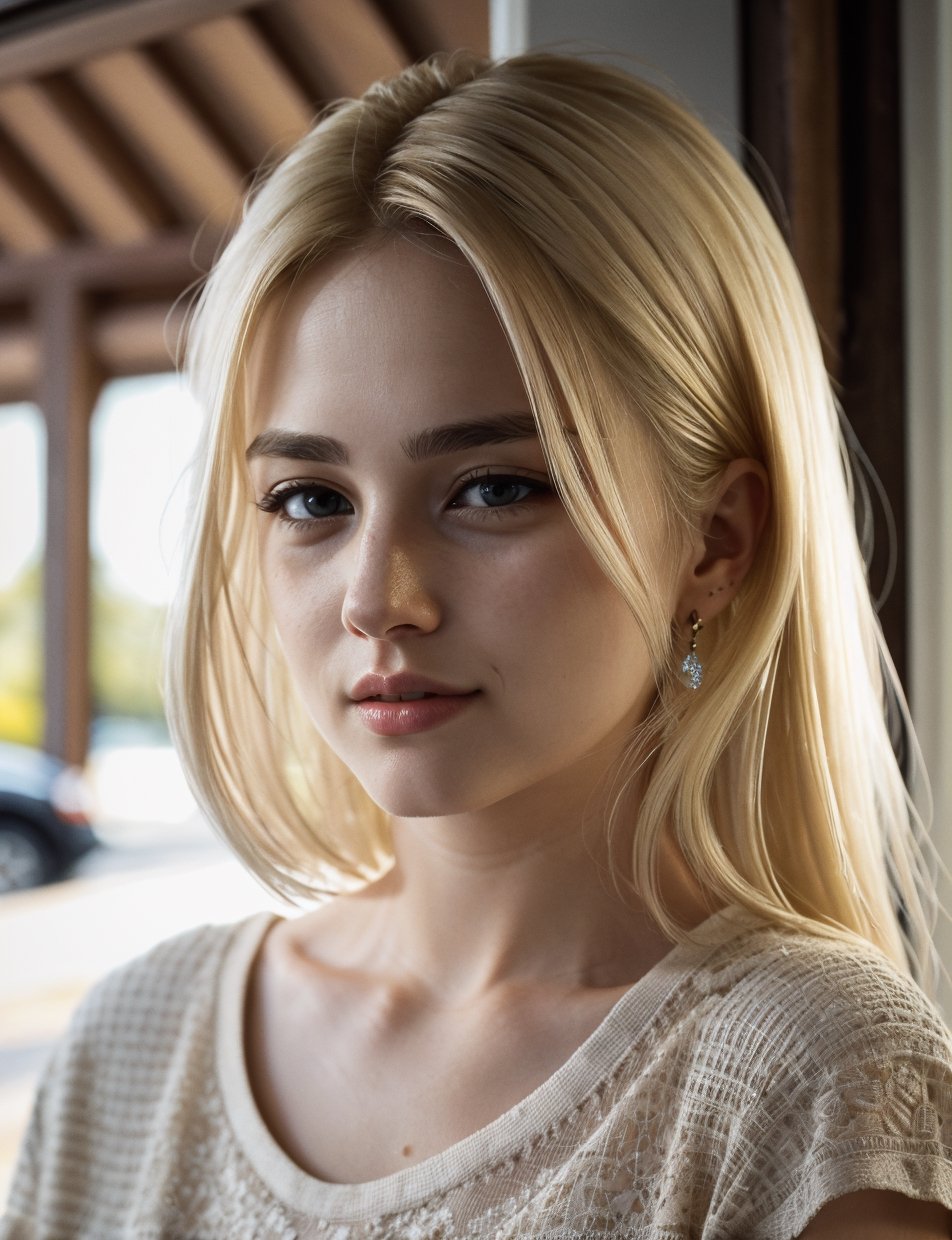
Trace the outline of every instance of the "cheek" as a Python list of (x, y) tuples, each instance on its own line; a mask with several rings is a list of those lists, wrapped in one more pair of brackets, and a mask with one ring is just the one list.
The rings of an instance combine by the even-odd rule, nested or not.
[(573, 555), (564, 556), (559, 573), (553, 575), (551, 593), (546, 603), (553, 616), (562, 618), (555, 628), (561, 630), (566, 656), (572, 661), (564, 677), (576, 683), (580, 698), (614, 704), (619, 710), (627, 710), (629, 704), (644, 693), (653, 691), (654, 682), (649, 651), (643, 633), (623, 597), (601, 569), (583, 543)]
[(280, 558), (263, 555), (261, 561), (264, 587), (279, 640), (293, 667), (296, 663), (296, 656), (307, 650), (315, 651), (319, 644), (321, 635), (331, 635), (331, 624), (340, 625), (340, 606), (323, 575), (305, 571), (304, 561), (296, 563), (294, 557)]
[(535, 607), (554, 617), (561, 617), (567, 627), (571, 619), (573, 631), (601, 636), (603, 640), (621, 629), (634, 634), (640, 632), (623, 598), (580, 539), (572, 539), (567, 546), (563, 543), (555, 555), (549, 558), (548, 570), (535, 581), (531, 591)]
[(509, 587), (501, 587), (499, 610), (493, 610), (493, 645), (511, 648), (512, 664), (520, 664), (533, 681), (572, 690), (575, 707), (583, 710), (582, 702), (615, 701), (623, 708), (652, 679), (649, 652), (640, 629), (623, 598), (582, 543), (567, 545), (562, 539), (555, 554), (525, 565), (525, 571), (508, 576)]

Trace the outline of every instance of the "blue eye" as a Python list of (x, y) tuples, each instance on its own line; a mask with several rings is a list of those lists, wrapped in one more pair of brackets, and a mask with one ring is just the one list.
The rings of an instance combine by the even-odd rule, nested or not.
[[(545, 483), (519, 476), (486, 474), (464, 483), (454, 499), (453, 506), (457, 506), (458, 500), (468, 492), (477, 492), (481, 502), (469, 506), (491, 508), (510, 507), (516, 501), (521, 501), (549, 490)], [(513, 494), (519, 491), (523, 494)]]
[(323, 518), (344, 515), (340, 505), (345, 505), (348, 511), (352, 511), (351, 505), (337, 492), (324, 488), (311, 487), (298, 490), (281, 497), (282, 501), (281, 508), (284, 515), (291, 520), (306, 520), (310, 518)]
[(256, 506), (263, 512), (278, 514), (279, 519), (292, 524), (302, 524), (315, 520), (332, 518), (353, 512), (351, 505), (341, 494), (327, 487), (290, 483), (277, 488), (256, 502)]
[[(462, 482), (449, 505), (451, 510), (481, 519), (491, 513), (498, 517), (509, 512), (515, 514), (525, 511), (529, 506), (526, 501), (540, 500), (552, 494), (550, 486), (544, 481), (519, 475), (497, 474), (485, 471)], [(326, 486), (289, 481), (279, 485), (256, 502), (256, 506), (263, 512), (277, 515), (278, 519), (292, 526), (316, 525), (324, 521), (354, 514), (354, 507), (342, 494)], [(471, 502), (463, 502), (468, 495)]]

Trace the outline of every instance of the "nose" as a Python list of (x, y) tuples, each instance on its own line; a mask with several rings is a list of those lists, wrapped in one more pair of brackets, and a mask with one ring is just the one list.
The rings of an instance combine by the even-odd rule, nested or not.
[(356, 560), (343, 600), (342, 621), (347, 631), (357, 636), (380, 639), (433, 631), (440, 623), (441, 611), (433, 592), (425, 585), (422, 549), (411, 544), (409, 540), (399, 540), (379, 529), (364, 531), (356, 552)]

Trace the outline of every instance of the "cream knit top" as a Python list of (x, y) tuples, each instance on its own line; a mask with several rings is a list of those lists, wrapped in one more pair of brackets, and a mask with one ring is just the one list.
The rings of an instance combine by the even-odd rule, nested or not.
[(204, 926), (172, 939), (106, 977), (83, 1001), (43, 1080), (0, 1231), (1, 1240), (311, 1240), (522, 1238), (626, 1237), (644, 1240), (791, 1240), (825, 1202), (850, 1191), (877, 1187), (952, 1206), (952, 1040), (934, 1007), (876, 951), (772, 928), (745, 911), (725, 908), (631, 987), (565, 1065), (521, 1102), (481, 1130), (422, 1163), (369, 1183), (325, 1183), (303, 1172), (274, 1141), (257, 1110), (245, 1071), (242, 1030), (246, 978), (272, 916), (264, 913), (232, 926)]

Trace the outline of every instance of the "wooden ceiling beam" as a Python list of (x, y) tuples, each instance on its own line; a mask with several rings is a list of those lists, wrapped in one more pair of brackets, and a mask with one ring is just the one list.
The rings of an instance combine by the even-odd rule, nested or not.
[(424, 57), (438, 50), (451, 51), (460, 48), (466, 48), (483, 55), (490, 53), (489, 4), (486, 0), (455, 0), (449, 4), (444, 0), (375, 0), (378, 5), (414, 60)]
[(267, 8), (267, 20), (288, 52), (314, 66), (314, 72), (320, 82), (322, 99), (358, 96), (374, 81), (397, 73), (409, 62), (410, 56), (373, 0), (282, 0), (281, 4)]
[[(115, 305), (90, 313), (88, 328), (90, 346), (106, 378), (174, 370), (186, 313), (183, 302), (165, 300), (143, 304)], [(39, 335), (32, 324), (16, 321), (0, 325), (0, 403), (36, 399), (41, 367)]]
[(207, 220), (220, 229), (228, 226), (244, 188), (242, 174), (167, 79), (141, 50), (122, 50), (77, 66), (74, 73), (77, 79), (146, 162), (154, 176), (189, 219), (199, 222)]
[(111, 247), (89, 242), (77, 242), (63, 245), (49, 255), (0, 257), (0, 301), (23, 300), (54, 280), (77, 285), (92, 292), (100, 292), (142, 289), (168, 289), (172, 295), (200, 281), (209, 269), (222, 238), (211, 229), (195, 237), (191, 230), (158, 232), (141, 244), (122, 247)]
[(50, 187), (11, 141), (0, 132), (0, 248), (24, 255), (43, 253), (64, 242), (68, 242), (77, 235), (77, 225)]
[(43, 219), (41, 214), (31, 205), (28, 194), (23, 192), (23, 187), (12, 183), (9, 177), (0, 177), (0, 240), (5, 248), (21, 254), (39, 253), (51, 249), (58, 241), (57, 233)]
[(38, 254), (51, 250), (69, 235), (63, 225), (63, 214), (50, 207), (47, 195), (38, 190), (35, 179), (8, 165), (4, 163), (3, 171), (0, 175), (0, 245), (17, 254)]
[(35, 165), (92, 235), (106, 242), (121, 244), (145, 240), (160, 221), (133, 169), (88, 121), (71, 108), (55, 83), (23, 82), (0, 88), (0, 122), (29, 161)]
[(39, 371), (39, 343), (36, 331), (25, 322), (0, 325), (0, 404), (31, 399), (34, 395), (36, 382)]
[(40, 21), (34, 29), (0, 40), (0, 83), (15, 81), (28, 77), (60, 71), (77, 63), (122, 48), (159, 40), (186, 26), (228, 13), (241, 11), (252, 7), (256, 0), (135, 0), (116, 0), (111, 4), (99, 4), (93, 11), (79, 12), (46, 25)]
[(185, 318), (185, 305), (178, 301), (171, 306), (165, 302), (113, 306), (96, 313), (91, 323), (90, 331), (92, 348), (109, 376), (132, 375), (174, 370), (179, 351), (180, 338)]
[(250, 163), (255, 166), (271, 154), (284, 152), (311, 126), (315, 109), (284, 66), (251, 23), (242, 16), (232, 15), (187, 28), (162, 44), (165, 51), (203, 104), (246, 153)]
[(0, 133), (0, 248), (24, 255), (43, 253), (76, 235), (76, 225), (55, 194), (9, 140)]

